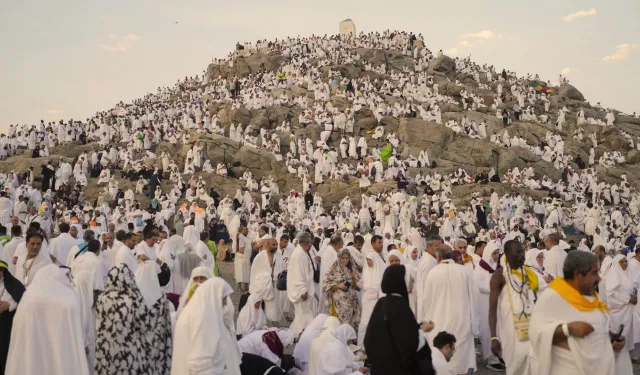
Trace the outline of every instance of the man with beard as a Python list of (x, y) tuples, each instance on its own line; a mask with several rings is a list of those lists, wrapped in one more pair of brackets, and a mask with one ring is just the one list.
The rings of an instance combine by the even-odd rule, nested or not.
[(263, 301), (265, 305), (265, 314), (267, 318), (276, 327), (283, 316), (276, 298), (276, 290), (275, 286), (279, 274), (286, 268), (282, 258), (282, 254), (278, 252), (278, 244), (276, 240), (272, 238), (264, 238), (262, 241), (262, 248), (259, 253), (255, 257), (251, 267), (251, 274), (249, 286), (249, 291), (251, 295), (255, 295)]

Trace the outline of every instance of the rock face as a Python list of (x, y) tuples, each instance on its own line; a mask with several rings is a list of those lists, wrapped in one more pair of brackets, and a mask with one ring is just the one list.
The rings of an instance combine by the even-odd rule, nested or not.
[(443, 125), (432, 123), (428, 123), (421, 119), (409, 118), (403, 118), (399, 120), (398, 135), (401, 141), (405, 143), (403, 147), (402, 156), (406, 157), (410, 155), (417, 157), (422, 150), (427, 150), (429, 154), (432, 158), (440, 155), (444, 150), (447, 144), (453, 139), (454, 133)]
[(455, 69), (456, 65), (454, 61), (449, 57), (445, 55), (437, 58), (434, 62), (430, 63), (428, 70), (429, 73), (432, 74), (435, 72), (442, 73), (451, 79), (451, 78), (455, 76)]
[(560, 86), (559, 90), (559, 94), (568, 98), (575, 100), (581, 101), (585, 101), (585, 99), (582, 93), (577, 89), (573, 86), (569, 84), (564, 84)]

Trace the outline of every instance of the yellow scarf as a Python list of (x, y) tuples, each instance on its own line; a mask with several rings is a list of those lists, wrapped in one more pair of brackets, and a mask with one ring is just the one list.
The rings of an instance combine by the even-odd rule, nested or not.
[(468, 254), (465, 254), (463, 258), (463, 263), (465, 264), (471, 261), (472, 261), (473, 258)]
[(7, 263), (6, 263), (2, 261), (0, 261), (0, 268), (3, 268), (8, 270), (8, 266)]
[[(525, 272), (529, 286), (537, 294), (539, 290), (539, 281), (536, 273), (532, 269), (525, 265), (524, 267)], [(521, 282), (525, 281), (524, 277), (521, 271), (515, 269), (511, 269), (511, 274), (517, 277)]]
[(549, 286), (550, 288), (555, 290), (558, 294), (577, 309), (584, 312), (589, 312), (597, 309), (603, 312), (609, 310), (607, 305), (599, 300), (597, 292), (595, 295), (595, 300), (591, 302), (572, 286), (563, 278), (555, 278)]

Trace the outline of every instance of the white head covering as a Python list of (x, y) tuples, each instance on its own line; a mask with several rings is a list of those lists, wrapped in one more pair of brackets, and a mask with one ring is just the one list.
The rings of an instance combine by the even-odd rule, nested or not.
[[(353, 364), (352, 359), (345, 356), (343, 345), (340, 340), (335, 336), (340, 324), (339, 320), (334, 317), (329, 317), (325, 322), (323, 326), (324, 330), (321, 335), (312, 342), (310, 353), (309, 364), (307, 369), (309, 375), (316, 375), (328, 373), (338, 373), (346, 371), (346, 365), (350, 359)], [(339, 335), (342, 336), (341, 332)]]
[(490, 241), (485, 247), (483, 251), (482, 258), (485, 262), (495, 270), (498, 265), (496, 264), (498, 263), (493, 260), (492, 255), (496, 250), (500, 251), (500, 245), (495, 241)]
[(619, 263), (621, 260), (625, 259), (625, 255), (621, 254), (617, 254), (613, 259), (611, 269), (608, 273), (605, 279), (606, 291), (608, 293), (612, 293), (617, 287), (621, 287), (623, 291), (628, 293), (632, 291), (632, 286), (629, 280), (628, 276), (627, 271), (623, 270)]
[(265, 313), (261, 307), (255, 308), (255, 304), (263, 301), (259, 296), (251, 293), (248, 298), (247, 302), (239, 313), (237, 321), (237, 333), (243, 336), (255, 331), (267, 329), (267, 321)]
[(193, 269), (190, 276), (189, 281), (185, 289), (180, 298), (177, 314), (178, 316), (184, 308), (187, 303), (188, 298), (192, 287), (194, 283), (194, 277), (206, 277), (208, 281), (214, 276), (213, 272), (210, 268), (203, 266), (198, 266)]
[(418, 256), (414, 261), (411, 257), (411, 253), (419, 250), (414, 246), (410, 245), (405, 248), (405, 250), (403, 254), (403, 264), (409, 264), (417, 268), (418, 265), (420, 261), (419, 255), (419, 251)]
[(395, 256), (396, 257), (400, 260), (400, 264), (404, 264), (405, 262), (405, 260), (402, 254), (399, 250), (395, 249), (388, 252), (388, 254), (387, 259), (389, 260), (391, 256)]
[(380, 287), (383, 274), (386, 268), (386, 264), (384, 262), (376, 252), (368, 252), (365, 259), (369, 259), (373, 261), (373, 266), (369, 267), (367, 263), (363, 267), (363, 289), (378, 288)]
[(543, 253), (543, 255), (545, 250), (535, 249), (531, 249), (526, 252), (525, 259), (525, 265), (537, 270), (542, 271), (543, 267), (538, 264), (537, 259), (538, 255), (542, 253)]
[(300, 336), (299, 340), (294, 349), (293, 355), (296, 360), (301, 363), (307, 363), (309, 359), (310, 349), (313, 340), (317, 338), (322, 332), (325, 321), (330, 317), (326, 314), (319, 314), (309, 323)]
[[(199, 332), (198, 336), (207, 338), (206, 345), (201, 345), (190, 339), (185, 342), (179, 339), (175, 341), (173, 356), (174, 362), (186, 361), (191, 358), (208, 359), (205, 369), (211, 370), (212, 373), (223, 373), (227, 375), (241, 375), (240, 369), (241, 357), (233, 329), (233, 323), (226, 322), (225, 315), (226, 308), (223, 304), (223, 299), (227, 300), (226, 304), (230, 307), (232, 313), (233, 305), (228, 297), (234, 292), (232, 288), (224, 279), (213, 277), (199, 286), (198, 290), (184, 309), (178, 319), (175, 330), (176, 339), (180, 336), (185, 337), (184, 333), (180, 334), (182, 330), (191, 331), (195, 326)], [(214, 354), (225, 362), (216, 364), (212, 361)]]

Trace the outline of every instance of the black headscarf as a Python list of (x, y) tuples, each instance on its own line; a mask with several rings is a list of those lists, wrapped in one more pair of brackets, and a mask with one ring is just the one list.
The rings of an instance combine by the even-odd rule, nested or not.
[(404, 299), (408, 301), (408, 292), (405, 279), (406, 268), (402, 265), (397, 264), (388, 266), (384, 272), (383, 277), (381, 283), (381, 291), (387, 295), (392, 294), (400, 294)]
[(0, 270), (3, 274), (4, 285), (6, 290), (16, 303), (19, 303), (25, 290), (25, 288), (21, 282), (17, 279), (9, 272), (7, 263), (0, 261)]
[(381, 284), (381, 291), (387, 295), (379, 299), (374, 308), (369, 321), (364, 341), (365, 350), (369, 359), (372, 374), (417, 375), (435, 375), (431, 363), (431, 351), (427, 343), (418, 352), (419, 338), (419, 326), (409, 304), (407, 287), (405, 281), (406, 268), (402, 265), (390, 265), (384, 272)]

